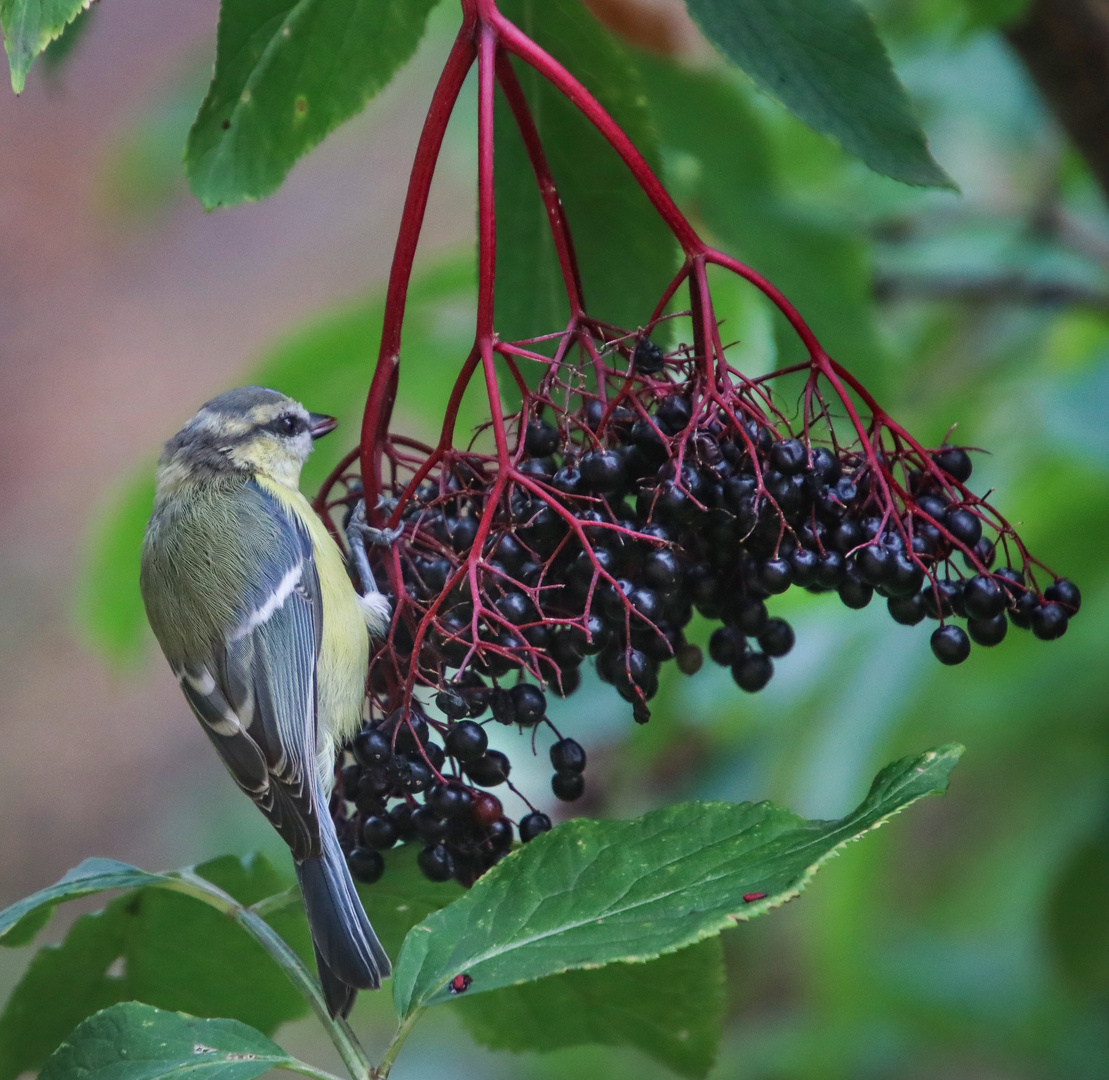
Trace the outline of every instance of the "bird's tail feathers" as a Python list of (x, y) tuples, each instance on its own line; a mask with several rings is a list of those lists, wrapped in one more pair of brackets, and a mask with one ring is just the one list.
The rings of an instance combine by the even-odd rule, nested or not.
[(354, 990), (378, 988), (391, 971), (391, 964), (364, 911), (329, 819), (321, 819), (322, 852), (299, 863), (296, 868), (320, 969), (320, 973), (329, 1007), (336, 1016), (353, 1002), (353, 993), (328, 985), (329, 979)]

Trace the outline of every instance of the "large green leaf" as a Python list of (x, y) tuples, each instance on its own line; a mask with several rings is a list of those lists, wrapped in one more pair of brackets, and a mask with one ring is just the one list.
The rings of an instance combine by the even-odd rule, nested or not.
[(157, 1080), (187, 1074), (200, 1080), (251, 1080), (272, 1068), (298, 1067), (300, 1063), (263, 1035), (238, 1021), (223, 1019), (198, 1019), (178, 1013), (166, 1012), (134, 1001), (105, 1009), (81, 1023), (51, 1057), (40, 1074), (40, 1080)]
[(394, 972), (394, 999), (400, 1016), (448, 999), (453, 978), (465, 972), (473, 980), (467, 993), (480, 993), (578, 968), (596, 967), (619, 961), (642, 961), (691, 945), (737, 922), (752, 919), (798, 895), (818, 868), (844, 844), (864, 834), (913, 801), (942, 789), (963, 748), (949, 746), (886, 766), (857, 810), (837, 821), (809, 821), (773, 804), (689, 803), (663, 808), (631, 821), (573, 820), (527, 844), (483, 877), (466, 896), (424, 920), (407, 936)]
[[(38, 1070), (65, 1036), (78, 1022), (113, 1003), (131, 1000), (208, 1017), (229, 1016), (271, 1034), (281, 1024), (307, 1013), (307, 1003), (259, 944), (223, 914), (182, 894), (148, 887), (116, 899), (102, 911), (76, 920), (61, 944), (39, 950), (0, 1014), (0, 1080), (10, 1080), (26, 1070)], [(242, 904), (252, 904), (289, 886), (290, 880), (259, 855), (242, 860), (227, 856), (196, 868), (196, 873), (226, 891)], [(287, 940), (310, 958), (311, 947), (304, 918), (280, 927)]]
[(868, 14), (855, 0), (686, 0), (688, 9), (708, 39), (765, 90), (813, 128), (830, 137), (877, 172), (912, 185), (954, 187), (953, 182), (931, 156), (923, 133), (912, 112), (908, 96), (897, 78)]
[(713, 1065), (719, 1044), (725, 1003), (723, 953), (719, 938), (712, 938), (646, 963), (611, 964), (601, 969), (568, 971), (546, 979), (457, 1000), (456, 1007), (475, 1041), (496, 1050), (546, 1051), (587, 1044), (632, 1045), (685, 1077), (703, 1078)]
[(60, 36), (67, 25), (91, 4), (93, 0), (0, 0), (0, 24), (3, 30), (13, 89), (17, 94), (22, 92), (27, 74), (34, 60), (52, 41)]
[[(516, 69), (530, 105), (573, 236), (582, 275), (587, 310), (598, 318), (632, 328), (645, 322), (676, 267), (676, 244), (623, 163), (575, 107), (526, 65), (517, 62)], [(497, 328), (503, 338), (514, 340), (559, 331), (565, 324), (569, 311), (546, 216), (516, 123), (503, 99), (498, 98), (496, 114), (496, 198), (498, 241), (496, 290)], [(659, 163), (658, 147), (639, 74), (629, 56), (578, 0), (511, 0), (500, 5), (503, 12), (570, 69), (605, 106), (656, 170)]]
[(424, 32), (427, 14), (438, 0), (222, 0), (214, 79), (189, 136), (185, 158), (192, 190), (207, 208), (265, 197), (276, 190), (294, 163), (340, 124), (362, 110), (412, 55)]

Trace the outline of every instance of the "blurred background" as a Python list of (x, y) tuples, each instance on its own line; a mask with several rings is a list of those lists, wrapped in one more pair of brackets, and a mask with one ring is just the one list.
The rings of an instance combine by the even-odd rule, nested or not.
[[(797, 629), (798, 646), (763, 694), (741, 695), (722, 668), (665, 681), (650, 726), (638, 730), (615, 695), (588, 681), (559, 722), (591, 752), (591, 812), (625, 816), (679, 798), (773, 799), (811, 817), (841, 816), (886, 761), (952, 740), (968, 746), (947, 797), (923, 803), (829, 865), (799, 902), (727, 935), (729, 1027), (714, 1077), (891, 1079), (1109, 1077), (1109, 218), (1104, 191), (1028, 75), (1036, 51), (1004, 20), (1030, 16), (1010, 1), (877, 0), (869, 5), (956, 193), (914, 190), (873, 175), (733, 75), (764, 170), (760, 199), (736, 199), (733, 227), (716, 225), (721, 243), (771, 275), (811, 318), (828, 345), (927, 446), (952, 438), (979, 447), (973, 484), (1018, 525), (1032, 552), (1083, 588), (1083, 611), (1062, 640), (1042, 644), (1023, 632), (949, 670), (932, 660), (925, 627), (897, 627), (878, 603), (854, 613), (827, 597), (787, 596), (778, 605)], [(305, 403), (347, 421), (314, 463), (314, 478), (350, 444), (376, 351), (375, 320), (418, 128), (457, 15), (443, 3), (417, 56), (385, 93), (302, 162), (272, 199), (205, 215), (184, 186), (180, 149), (211, 72), (218, 3), (109, 0), (96, 9), (67, 55), (43, 58), (20, 99), (0, 92), (0, 397), (8, 425), (0, 472), (0, 906), (50, 882), (85, 856), (101, 854), (157, 869), (259, 846), (284, 857), (264, 822), (230, 784), (134, 613), (134, 556), (118, 523), (149, 512), (147, 476), (160, 445), (207, 397), (261, 377), (294, 394), (311, 387), (312, 350), (345, 349), (348, 372)], [(402, 390), (399, 425), (426, 438), (471, 326), (474, 116), (463, 106), (452, 125), (420, 250), (427, 285), (412, 306), (421, 353), (420, 386)], [(493, 1055), (474, 1046), (446, 1008), (416, 1031), (394, 1077), (667, 1076), (635, 1052), (591, 1048), (546, 1055)], [(718, 64), (675, 0), (591, 0), (590, 8), (629, 43), (703, 67)], [(739, 289), (720, 301), (751, 370), (772, 366), (780, 352), (770, 314)], [(672, 145), (661, 121), (667, 179), (690, 199), (707, 164)], [(384, 996), (363, 995), (353, 1021), (371, 1046), (384, 1041), (391, 1010)], [(327, 1064), (311, 1025), (296, 1025), (278, 1041)], [(31, 951), (0, 950), (0, 996), (16, 983)]]

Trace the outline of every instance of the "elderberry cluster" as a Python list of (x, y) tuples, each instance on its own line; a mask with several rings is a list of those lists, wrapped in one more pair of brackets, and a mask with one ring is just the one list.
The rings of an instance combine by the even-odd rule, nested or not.
[[(702, 651), (684, 637), (695, 612), (716, 625), (708, 652), (747, 693), (763, 689), (794, 644), (794, 630), (767, 605), (794, 585), (814, 593), (834, 592), (846, 606), (859, 610), (879, 595), (900, 625), (938, 619), (931, 649), (945, 665), (964, 661), (974, 643), (996, 646), (1013, 623), (1046, 640), (1060, 636), (1081, 605), (1077, 587), (1061, 577), (1041, 592), (1031, 574), (1033, 563), (1005, 520), (965, 487), (973, 466), (966, 449), (948, 446), (928, 453), (898, 437), (842, 441), (826, 413), (811, 415), (798, 435), (762, 390), (712, 391), (689, 354), (668, 357), (647, 337), (623, 348), (628, 366), (600, 388), (562, 382), (563, 398), (535, 395), (510, 422), (517, 436), (512, 465), (474, 453), (453, 452), (407, 498), (401, 510), (402, 536), (394, 552), (394, 620), (388, 644), (371, 665), (370, 693), (386, 697), (400, 685), (408, 704), (359, 735), (342, 775), (342, 797), (355, 808), (343, 822), (352, 870), (365, 881), (380, 873), (380, 850), (401, 839), (421, 842), (420, 866), (430, 878), (471, 882), (510, 849), (514, 832), (497, 797), (482, 789), (508, 783), (509, 758), (490, 748), (482, 725), (491, 721), (533, 730), (546, 721), (546, 689), (564, 697), (576, 690), (585, 661), (630, 704), (637, 722), (648, 721), (661, 665), (672, 660), (689, 676), (702, 666)], [(576, 742), (559, 737), (551, 751), (553, 794), (571, 802), (584, 792), (585, 753)], [(517, 826), (524, 841), (551, 826), (534, 808)], [(426, 692), (442, 719), (429, 720), (416, 691)]]
[[(513, 824), (505, 815), (500, 798), (485, 789), (506, 783), (512, 766), (506, 755), (489, 747), (485, 729), (468, 715), (481, 715), (493, 694), (480, 694), (472, 686), (465, 692), (450, 691), (440, 694), (436, 705), (452, 721), (443, 724), (412, 713), (407, 719), (398, 714), (383, 723), (365, 725), (340, 758), (339, 780), (331, 809), (352, 876), (369, 885), (379, 880), (385, 867), (382, 852), (402, 842), (422, 845), (416, 861), (423, 874), (432, 881), (456, 880), (467, 886), (509, 852), (514, 840)], [(555, 771), (551, 786), (560, 799), (577, 799), (584, 789), (585, 750), (573, 739), (561, 738), (549, 750)], [(549, 816), (534, 810), (518, 821), (519, 838), (525, 842), (552, 828)], [(535, 704), (535, 696), (544, 697), (537, 688), (521, 683), (526, 692), (508, 695)]]

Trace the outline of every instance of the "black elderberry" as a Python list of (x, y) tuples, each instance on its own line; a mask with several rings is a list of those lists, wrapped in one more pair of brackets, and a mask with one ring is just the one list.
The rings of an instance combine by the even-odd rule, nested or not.
[(873, 587), (854, 574), (848, 572), (842, 582), (838, 587), (838, 595), (845, 606), (856, 610), (864, 608), (870, 603), (873, 595)]
[(1059, 604), (1072, 615), (1078, 612), (1081, 606), (1081, 594), (1079, 588), (1067, 578), (1059, 578), (1043, 592), (1046, 600)]
[(644, 588), (635, 588), (628, 595), (628, 600), (636, 611), (648, 622), (656, 622), (660, 616), (662, 609), (662, 601), (658, 594), (652, 590)]
[(741, 597), (734, 603), (727, 620), (729, 624), (733, 625), (746, 636), (756, 636), (765, 627), (768, 617), (766, 606), (762, 600), (751, 597)]
[(375, 729), (363, 728), (355, 737), (352, 743), (352, 751), (357, 762), (367, 768), (384, 763), (392, 757), (393, 752), (389, 739), (379, 731)]
[(426, 843), (433, 843), (442, 838), (446, 830), (446, 824), (442, 816), (428, 805), (422, 805), (417, 807), (412, 811), (411, 818), (412, 829), (417, 837)]
[(388, 816), (395, 826), (398, 839), (402, 841), (409, 841), (416, 838), (416, 833), (412, 821), (413, 808), (406, 803), (402, 802), (389, 810)]
[(375, 814), (366, 818), (362, 826), (361, 835), (362, 842), (365, 846), (376, 849), (386, 849), (392, 847), (398, 839), (398, 833), (395, 821), (389, 816), (385, 814)]
[[(841, 476), (842, 467), (837, 456), (828, 447), (818, 447), (812, 450), (812, 470), (815, 477), (825, 485), (835, 485)], [(851, 497), (855, 497), (853, 492)]]
[(950, 508), (944, 514), (941, 523), (954, 538), (968, 547), (974, 547), (982, 536), (982, 522), (978, 516), (966, 508)]
[(515, 723), (525, 727), (530, 727), (536, 725), (544, 718), (546, 710), (546, 698), (542, 691), (531, 683), (520, 683), (512, 688), (509, 693), (511, 697), (515, 716)]
[(828, 534), (828, 545), (830, 549), (844, 555), (848, 554), (859, 545), (863, 538), (861, 530), (857, 524), (849, 520), (841, 520), (832, 527)]
[(685, 429), (689, 424), (692, 417), (692, 407), (689, 400), (677, 395), (671, 395), (663, 400), (658, 408), (655, 419), (660, 429), (668, 435), (676, 435)]
[(490, 691), (489, 698), (489, 705), (493, 719), (501, 724), (510, 725), (516, 722), (516, 716), (514, 703), (509, 691), (502, 688), (495, 688)]
[(732, 666), (747, 650), (746, 639), (741, 631), (736, 627), (726, 625), (717, 628), (710, 637), (709, 644), (709, 655), (714, 662), (722, 666)]
[(395, 750), (407, 753), (415, 753), (428, 741), (429, 731), (426, 721), (419, 717), (410, 717), (407, 721), (403, 720), (397, 725), (395, 739)]
[(433, 779), (431, 769), (424, 761), (411, 759), (398, 755), (395, 761), (396, 772), (399, 784), (402, 790), (413, 794), (427, 790), (431, 785)]
[(426, 805), (443, 818), (459, 818), (469, 814), (472, 806), (472, 797), (470, 792), (464, 788), (455, 784), (440, 784), (433, 787), (426, 796)]
[(952, 624), (947, 624), (938, 628), (932, 633), (930, 641), (932, 651), (938, 660), (945, 665), (958, 665), (967, 659), (971, 650), (971, 644), (966, 632), (959, 627)]
[(763, 653), (751, 652), (738, 659), (732, 667), (733, 678), (739, 687), (746, 692), (753, 693), (762, 689), (766, 686), (773, 674), (773, 664), (770, 658)]
[(546, 814), (539, 812), (532, 812), (520, 819), (518, 826), (521, 840), (526, 843), (543, 833), (549, 831), (552, 826), (551, 820)]
[(891, 576), (895, 554), (891, 549), (880, 543), (871, 543), (859, 551), (855, 557), (855, 565), (862, 580), (871, 586), (875, 587), (886, 584)]
[(943, 578), (926, 584), (921, 594), (924, 607), (927, 616), (934, 619), (943, 619), (959, 613), (958, 608), (962, 606), (961, 601), (961, 588), (957, 583)]
[[(677, 525), (689, 524), (696, 515), (697, 507), (691, 496), (681, 489), (674, 480), (665, 480), (659, 489), (654, 501), (654, 510), (663, 521)], [(650, 489), (644, 489), (641, 493), (640, 498), (647, 496), (646, 505), (648, 514), (651, 506)], [(640, 511), (637, 499), (637, 513)]]
[(468, 762), (463, 763), (463, 767), (469, 778), (482, 787), (491, 787), (499, 785), (505, 781), (510, 773), (511, 765), (506, 755), (497, 750), (487, 750), (484, 754)]
[(378, 808), (381, 799), (392, 791), (395, 785), (395, 778), (389, 769), (384, 766), (376, 766), (365, 770), (360, 778), (355, 798), (355, 805), (361, 812), (368, 813), (373, 812)]
[(815, 582), (819, 587), (827, 589), (836, 589), (846, 580), (847, 572), (846, 563), (842, 554), (837, 551), (826, 551), (821, 557), (815, 573)]
[(339, 789), (343, 798), (348, 801), (354, 801), (357, 795), (358, 786), (362, 773), (362, 767), (357, 763), (344, 766), (341, 771)]
[(806, 449), (801, 440), (796, 437), (776, 443), (770, 451), (770, 460), (773, 467), (786, 476), (790, 476), (800, 473), (805, 469), (807, 462)]
[(559, 442), (559, 434), (557, 428), (548, 422), (541, 419), (534, 419), (528, 422), (525, 435), (525, 450), (532, 458), (544, 458), (555, 452), (558, 448)]
[(1008, 627), (1008, 620), (1003, 612), (992, 617), (986, 618), (970, 618), (967, 622), (967, 631), (971, 639), (978, 645), (989, 647), (997, 645), (1005, 638)]
[(683, 643), (675, 651), (675, 659), (678, 670), (683, 674), (689, 676), (696, 674), (703, 665), (703, 653), (700, 647), (691, 643)]
[(775, 595), (785, 592), (793, 582), (791, 564), (785, 559), (778, 558), (765, 561), (760, 568), (758, 576), (758, 583), (768, 594)]
[(468, 706), (464, 697), (455, 690), (448, 689), (437, 694), (435, 698), (436, 707), (449, 719), (456, 720), (466, 716), (468, 712)]
[(1068, 625), (1068, 616), (1066, 610), (1058, 603), (1049, 602), (1033, 606), (1030, 615), (1031, 630), (1036, 637), (1042, 640), (1053, 640), (1059, 638), (1066, 632)]
[(938, 521), (942, 521), (944, 515), (947, 509), (947, 500), (937, 495), (924, 494), (916, 500), (916, 506), (919, 511)]
[(514, 592), (505, 594), (496, 600), (494, 605), (499, 614), (507, 621), (516, 625), (534, 620), (534, 608), (529, 598), (522, 593)]
[(664, 593), (678, 586), (681, 580), (681, 568), (677, 557), (672, 551), (664, 549), (658, 549), (650, 552), (644, 560), (642, 569), (645, 582), (654, 588)]
[(565, 465), (556, 472), (552, 480), (553, 486), (563, 494), (572, 496), (582, 494), (583, 486), (580, 470), (575, 465)]
[(445, 740), (448, 753), (463, 763), (470, 762), (485, 753), (489, 743), (489, 737), (482, 726), (471, 720), (462, 720), (455, 724), (452, 724)]
[(552, 744), (549, 753), (551, 763), (556, 772), (584, 772), (586, 765), (586, 754), (584, 748), (575, 740), (571, 738), (563, 738)]
[(804, 587), (815, 583), (820, 562), (820, 557), (816, 552), (805, 547), (799, 547), (790, 555), (789, 560), (792, 580), (794, 584)]
[(922, 595), (918, 593), (913, 595), (904, 595), (891, 597), (887, 603), (889, 614), (899, 625), (914, 626), (926, 618), (926, 613)]
[(490, 822), (486, 827), (486, 840), (495, 851), (506, 852), (513, 846), (513, 832), (511, 824), (502, 817)]
[(487, 792), (473, 792), (470, 810), (472, 818), (479, 826), (486, 827), (503, 817), (503, 806), (497, 797)]
[(585, 784), (584, 775), (580, 772), (556, 772), (552, 778), (551, 785), (552, 790), (556, 797), (562, 801), (573, 802), (580, 798), (584, 792)]
[(576, 691), (580, 686), (582, 678), (580, 667), (563, 667), (559, 677), (554, 686), (555, 691), (559, 696), (566, 698)]
[(760, 647), (766, 655), (777, 658), (787, 655), (795, 645), (795, 634), (790, 624), (784, 619), (776, 617), (769, 619), (757, 638)]
[(665, 358), (662, 349), (648, 337), (641, 337), (637, 342), (634, 350), (632, 359), (634, 370), (640, 375), (654, 375), (663, 370)]
[(1023, 629), (1029, 629), (1032, 624), (1031, 620), (1033, 613), (1039, 605), (1036, 597), (1030, 590), (1018, 594), (1016, 599), (1009, 608), (1009, 617), (1014, 626)]
[(1008, 602), (1007, 596), (1000, 586), (990, 577), (985, 575), (977, 575), (968, 580), (963, 586), (963, 602), (968, 618), (980, 620), (990, 620), (1004, 612)]
[(611, 450), (597, 449), (584, 454), (579, 463), (579, 469), (582, 482), (587, 489), (597, 494), (607, 494), (620, 488), (626, 479), (623, 463), (619, 454)]
[(352, 876), (355, 880), (364, 884), (374, 884), (380, 879), (384, 871), (384, 860), (379, 851), (361, 847), (355, 847), (347, 856), (347, 864)]
[(454, 521), (450, 531), (450, 543), (453, 550), (459, 553), (465, 553), (473, 546), (478, 530), (478, 522), (475, 518), (467, 517), (459, 517)]
[(965, 450), (961, 448), (944, 446), (933, 457), (934, 463), (941, 469), (958, 482), (965, 483), (971, 476), (973, 467), (971, 459)]
[(455, 873), (455, 864), (452, 856), (444, 844), (434, 844), (423, 849), (417, 856), (417, 864), (422, 873), (430, 880), (434, 882), (444, 882), (451, 879)]

